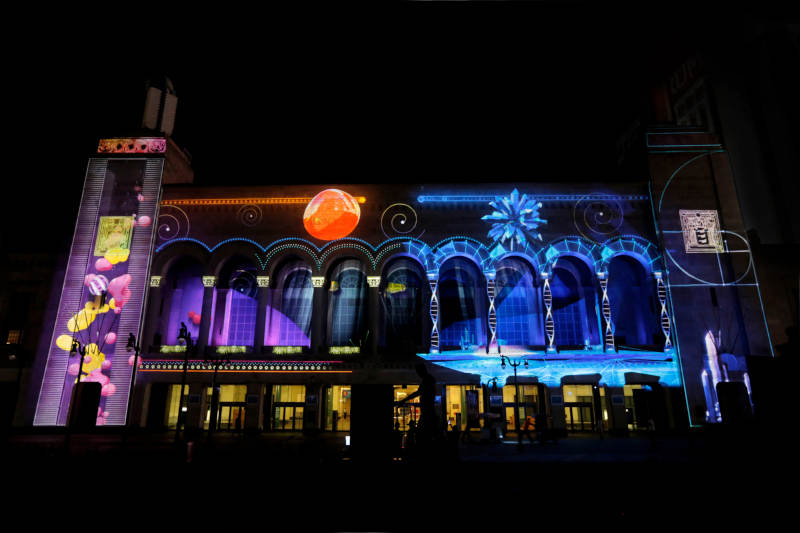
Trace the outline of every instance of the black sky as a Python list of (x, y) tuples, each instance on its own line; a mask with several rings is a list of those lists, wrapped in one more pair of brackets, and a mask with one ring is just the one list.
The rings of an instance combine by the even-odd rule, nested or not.
[[(173, 80), (179, 99), (174, 138), (192, 154), (198, 185), (239, 184), (416, 181), (440, 182), (597, 180), (630, 179), (617, 169), (615, 144), (620, 131), (643, 109), (650, 85), (689, 51), (703, 45), (735, 40), (743, 15), (694, 11), (692, 18), (662, 7), (657, 10), (595, 8), (569, 2), (561, 4), (400, 5), (378, 12), (355, 10), (294, 15), (244, 13), (174, 32), (166, 23), (149, 32), (137, 27), (117, 33), (113, 23), (102, 24), (103, 34), (77, 42), (52, 36), (59, 53), (21, 57), (13, 79), (21, 97), (11, 110), (21, 128), (23, 161), (16, 179), (6, 179), (6, 199), (26, 199), (9, 205), (3, 214), (10, 222), (29, 215), (32, 202), (47, 220), (61, 246), (69, 246), (87, 161), (100, 137), (122, 135), (140, 126), (145, 80), (166, 74)], [(35, 242), (39, 221), (5, 234), (3, 239), (12, 248)]]

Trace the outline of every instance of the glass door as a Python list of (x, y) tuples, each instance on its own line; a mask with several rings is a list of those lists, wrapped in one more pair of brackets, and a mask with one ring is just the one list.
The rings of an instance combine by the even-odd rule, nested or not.
[(303, 419), (304, 407), (293, 405), (276, 405), (273, 411), (273, 429), (277, 431), (298, 431), (303, 429)]
[(221, 402), (218, 414), (217, 429), (224, 431), (240, 431), (244, 426), (246, 404), (238, 402)]
[(594, 420), (592, 403), (567, 403), (565, 406), (565, 411), (566, 427), (568, 431), (594, 431)]

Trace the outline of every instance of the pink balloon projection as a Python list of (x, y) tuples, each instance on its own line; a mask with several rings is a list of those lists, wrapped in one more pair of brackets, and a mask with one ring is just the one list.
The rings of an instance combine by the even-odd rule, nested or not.
[(131, 292), (128, 288), (132, 278), (129, 274), (125, 274), (116, 278), (115, 278), (109, 282), (108, 289), (108, 293), (114, 298), (115, 310), (117, 314), (122, 311), (120, 310), (131, 297)]
[(189, 311), (188, 316), (189, 320), (191, 320), (195, 325), (199, 325), (201, 321), (201, 315), (196, 313), (193, 311)]
[(113, 344), (117, 341), (117, 336), (115, 332), (110, 332), (105, 335), (105, 343), (108, 344)]
[(100, 257), (95, 263), (96, 270), (102, 272), (111, 270), (113, 267), (109, 260), (104, 257)]
[(107, 370), (111, 368), (112, 364), (112, 363), (110, 360), (106, 359), (101, 364), (101, 369), (103, 370)]
[(116, 391), (116, 386), (112, 383), (108, 383), (104, 385), (103, 386), (101, 390), (101, 396), (107, 397), (113, 395)]
[(146, 227), (150, 225), (151, 223), (151, 219), (150, 217), (145, 215), (138, 218), (136, 222), (137, 226)]
[(110, 381), (109, 377), (102, 373), (102, 369), (98, 368), (91, 371), (89, 375), (85, 380), (91, 382), (97, 382), (104, 386), (106, 386)]

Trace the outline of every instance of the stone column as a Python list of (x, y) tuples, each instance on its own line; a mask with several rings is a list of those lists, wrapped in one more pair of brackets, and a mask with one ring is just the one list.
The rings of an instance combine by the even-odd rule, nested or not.
[(256, 382), (249, 382), (247, 385), (245, 421), (244, 426), (245, 432), (252, 434), (258, 432), (259, 428), (259, 422), (262, 416), (263, 400), (263, 392), (264, 388), (262, 383)]
[(327, 295), (325, 291), (325, 276), (312, 276), (313, 292), (311, 326), (311, 353), (317, 355), (323, 354), (326, 350), (325, 326), (327, 314)]
[(601, 309), (604, 326), (604, 352), (615, 352), (614, 326), (612, 321), (610, 303), (608, 292), (608, 272), (596, 272), (601, 291)]
[[(206, 409), (205, 395), (206, 383), (190, 383), (188, 387), (187, 407), (186, 428), (202, 428)], [(191, 402), (192, 396), (199, 397), (199, 401)]]
[(203, 276), (202, 279), (204, 287), (201, 320), (198, 338), (194, 341), (197, 348), (197, 356), (202, 357), (204, 353), (205, 348), (208, 344), (208, 340), (211, 323), (213, 308), (213, 300), (216, 282), (217, 280), (216, 276)]
[[(549, 395), (550, 411), (550, 419), (551, 428), (558, 431), (563, 431), (566, 427), (564, 408), (564, 402), (563, 387), (558, 386), (556, 387), (548, 387), (547, 391)], [(554, 401), (555, 399), (559, 401)]]
[(367, 349), (370, 355), (377, 355), (379, 343), (380, 311), (379, 289), (381, 278), (380, 276), (367, 276), (368, 287), (368, 305), (367, 310), (368, 314), (369, 334), (367, 346), (361, 348), (362, 350)]
[(303, 426), (303, 430), (316, 430), (320, 429), (321, 399), (321, 384), (317, 383), (306, 384)]
[(143, 339), (139, 342), (144, 353), (152, 352), (158, 350), (154, 343), (154, 337), (155, 333), (160, 333), (162, 345), (166, 341), (165, 337), (166, 333), (163, 322), (161, 319), (161, 309), (163, 297), (161, 286), (163, 279), (161, 276), (151, 276), (150, 281), (150, 287), (148, 293), (147, 312), (142, 330), (143, 334)]
[(552, 311), (552, 296), (550, 288), (550, 273), (543, 271), (541, 274), (543, 281), (543, 289), (542, 293), (546, 312), (545, 321), (546, 345), (546, 353), (556, 353), (555, 336), (555, 329)]
[(610, 399), (610, 418), (609, 431), (618, 432), (627, 432), (627, 422), (626, 411), (624, 401), (624, 387), (607, 387), (607, 393)]
[(255, 336), (253, 346), (253, 353), (258, 359), (261, 356), (264, 343), (267, 309), (266, 309), (269, 298), (269, 276), (257, 276), (258, 289), (256, 322), (255, 327)]
[(430, 307), (429, 307), (432, 324), (430, 340), (430, 353), (434, 354), (439, 353), (438, 307), (438, 296), (437, 292), (438, 286), (438, 279), (437, 274), (432, 273), (428, 273), (428, 277), (431, 291), (431, 296)]

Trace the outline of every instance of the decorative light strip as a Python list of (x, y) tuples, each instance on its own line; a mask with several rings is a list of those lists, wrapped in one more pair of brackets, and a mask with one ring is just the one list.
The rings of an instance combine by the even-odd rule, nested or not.
[(667, 292), (662, 273), (659, 271), (655, 271), (654, 274), (657, 285), (657, 293), (661, 308), (660, 311), (660, 318), (662, 330), (665, 336), (665, 342), (664, 351), (667, 352), (672, 350), (672, 344), (670, 336), (671, 322), (667, 308)]
[(329, 349), (329, 353), (335, 355), (356, 354), (360, 354), (360, 347), (356, 346), (330, 346)]
[[(167, 199), (161, 201), (161, 205), (285, 205), (308, 204), (314, 197), (253, 197), (251, 198), (217, 198), (195, 199)], [(354, 199), (360, 204), (364, 204), (367, 199), (363, 196), (355, 196)]]
[[(627, 195), (593, 194), (561, 194), (541, 195), (537, 194), (536, 199), (540, 201), (568, 201), (589, 200), (616, 200), (643, 201), (649, 199), (647, 195)], [(502, 196), (502, 194), (494, 195), (476, 195), (465, 194), (461, 195), (421, 195), (417, 197), (417, 201), (421, 203), (487, 203), (496, 199), (496, 196)]]
[(614, 329), (611, 316), (610, 302), (608, 294), (608, 275), (604, 272), (596, 272), (601, 289), (602, 297), (602, 313), (605, 324), (605, 351), (610, 352), (614, 351)]
[(438, 319), (438, 300), (437, 293), (438, 279), (429, 276), (429, 282), (431, 290), (430, 313), (432, 321), (432, 327), (430, 339), (430, 353), (435, 354), (439, 352), (439, 342)]
[(342, 244), (333, 247), (325, 252), (319, 259), (320, 266), (325, 261), (326, 257), (335, 251), (342, 249), (353, 248), (361, 250), (367, 257), (374, 268), (376, 267), (376, 260), (369, 251), (369, 250), (359, 245), (347, 244)]
[(282, 355), (299, 354), (303, 352), (303, 346), (274, 346), (271, 353), (278, 355)]
[(169, 353), (181, 353), (186, 352), (186, 345), (160, 345), (159, 352), (164, 354)]
[(542, 272), (543, 284), (543, 297), (546, 310), (545, 325), (546, 334), (548, 339), (548, 343), (546, 349), (546, 353), (555, 353), (555, 344), (554, 346), (555, 332), (554, 321), (552, 311), (552, 294), (551, 292), (549, 276), (547, 272)]
[(149, 154), (166, 152), (166, 138), (111, 138), (109, 139), (100, 139), (97, 151), (99, 153), (145, 153)]
[[(295, 362), (279, 361), (233, 361), (220, 365), (216, 370), (220, 372), (253, 372), (280, 373), (284, 372), (301, 373), (352, 373), (352, 370), (333, 370), (333, 363), (339, 362), (319, 361), (299, 361)], [(165, 361), (161, 360), (141, 361), (139, 370), (147, 372), (182, 372), (184, 363), (176, 360)], [(202, 361), (190, 361), (186, 372), (214, 372), (216, 364), (212, 362)]]
[(246, 353), (248, 346), (216, 346), (216, 353), (221, 354), (227, 354)]

